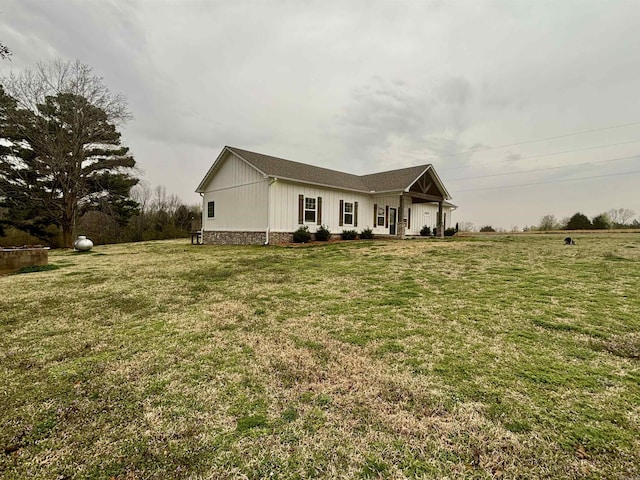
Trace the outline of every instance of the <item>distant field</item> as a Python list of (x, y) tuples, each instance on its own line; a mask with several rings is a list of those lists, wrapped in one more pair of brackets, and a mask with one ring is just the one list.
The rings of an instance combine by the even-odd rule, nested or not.
[(86, 254), (50, 251), (51, 270), (0, 277), (0, 450), (0, 478), (78, 479), (387, 478), (640, 478), (640, 234), (578, 236), (577, 246), (564, 246), (558, 235), (465, 237), (444, 240), (360, 241), (300, 248), (191, 246), (185, 240), (99, 246)]

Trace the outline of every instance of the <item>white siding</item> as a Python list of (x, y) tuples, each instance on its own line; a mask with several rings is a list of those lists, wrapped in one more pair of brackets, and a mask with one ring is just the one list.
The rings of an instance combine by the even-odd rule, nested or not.
[[(261, 231), (267, 229), (267, 200), (269, 179), (263, 177), (261, 173), (232, 154), (228, 153), (225, 158), (221, 159), (221, 163), (210, 182), (205, 188), (203, 199), (203, 229), (207, 231)], [(215, 218), (208, 218), (208, 204), (211, 200), (215, 202)]]
[[(378, 208), (382, 207), (385, 208), (385, 216), (387, 208), (395, 208), (397, 213), (396, 216), (396, 233), (398, 233), (398, 227), (400, 216), (399, 207), (400, 199), (399, 195), (394, 195), (390, 196), (383, 196), (373, 197), (368, 214), (370, 218), (368, 223), (373, 224), (373, 207), (375, 204)], [(389, 235), (390, 228), (385, 225), (377, 225), (373, 230), (374, 234), (385, 235)]]
[[(421, 229), (425, 226), (429, 226), (432, 230), (437, 227), (438, 203), (421, 203), (413, 204), (409, 203), (407, 207), (411, 207), (411, 228), (407, 230), (406, 235), (419, 235)], [(451, 207), (443, 207), (443, 212), (445, 216), (445, 229), (451, 227)]]
[[(371, 228), (373, 219), (372, 208), (372, 201), (368, 195), (301, 184), (279, 180), (271, 186), (270, 198), (271, 206), (270, 212), (271, 222), (271, 231), (278, 232), (293, 232), (301, 226), (298, 222), (299, 195), (315, 198), (322, 197), (322, 224), (328, 227), (332, 233), (338, 234), (344, 230), (354, 229), (359, 232), (366, 228)], [(340, 200), (352, 203), (358, 202), (358, 214), (357, 225), (339, 225)], [(318, 226), (317, 221), (312, 223), (302, 223), (308, 226), (310, 232), (315, 232)]]

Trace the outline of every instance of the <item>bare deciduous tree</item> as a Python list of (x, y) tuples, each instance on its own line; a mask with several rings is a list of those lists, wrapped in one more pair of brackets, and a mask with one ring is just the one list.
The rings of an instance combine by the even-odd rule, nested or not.
[(474, 224), (471, 222), (466, 221), (462, 221), (458, 223), (458, 231), (463, 232), (473, 232), (475, 228)]
[(111, 92), (101, 77), (93, 73), (93, 68), (78, 61), (66, 61), (59, 58), (50, 62), (39, 62), (34, 69), (26, 69), (18, 73), (11, 72), (8, 76), (1, 79), (6, 92), (17, 101), (18, 107), (24, 109), (36, 112), (39, 104), (43, 104), (48, 96), (52, 97), (63, 93), (85, 98), (89, 104), (105, 112), (110, 123), (121, 124), (132, 118), (127, 105), (126, 98), (122, 95)]
[(8, 47), (1, 42), (0, 43), (0, 58), (3, 59), (9, 59), (9, 58), (12, 54), (12, 53)]
[(550, 231), (558, 227), (558, 223), (556, 219), (556, 218), (553, 214), (549, 214), (542, 217), (540, 222), (539, 229), (542, 231)]
[(607, 212), (608, 217), (614, 225), (627, 225), (630, 220), (635, 216), (635, 212), (630, 209), (621, 208), (617, 209), (612, 209)]

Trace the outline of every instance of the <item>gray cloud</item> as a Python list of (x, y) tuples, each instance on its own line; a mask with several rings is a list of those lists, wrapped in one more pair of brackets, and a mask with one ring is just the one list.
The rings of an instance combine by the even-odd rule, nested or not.
[(436, 82), (409, 83), (403, 80), (389, 80), (375, 76), (368, 85), (354, 89), (350, 100), (338, 118), (337, 127), (346, 148), (357, 156), (378, 164), (387, 163), (395, 148), (400, 146), (412, 157), (434, 157), (446, 158), (448, 163), (464, 160), (463, 156), (454, 155), (463, 148), (460, 139), (468, 120), (468, 110), (473, 94), (470, 82), (460, 77), (449, 78)]

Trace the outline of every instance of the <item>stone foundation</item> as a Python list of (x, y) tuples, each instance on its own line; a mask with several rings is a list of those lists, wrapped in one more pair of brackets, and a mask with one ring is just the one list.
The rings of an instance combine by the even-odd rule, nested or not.
[(267, 239), (264, 231), (260, 232), (234, 231), (204, 231), (203, 234), (202, 240), (204, 244), (231, 245), (263, 245)]
[(48, 255), (49, 247), (43, 248), (26, 248), (4, 249), (0, 248), (0, 274), (5, 274), (17, 271), (24, 267), (39, 265), (40, 266), (48, 265)]
[[(266, 239), (266, 235), (264, 231), (258, 232), (251, 232), (245, 231), (241, 232), (235, 231), (204, 231), (202, 239), (203, 244), (220, 245), (264, 245)], [(270, 232), (269, 237), (269, 244), (293, 243), (293, 233), (283, 232)]]
[[(266, 239), (266, 235), (264, 231), (255, 232), (245, 231), (204, 231), (202, 239), (204, 244), (219, 245), (264, 245)], [(269, 237), (269, 243), (274, 244), (289, 243), (293, 242), (293, 233), (283, 232), (270, 232)]]
[[(204, 244), (219, 245), (264, 245), (266, 239), (266, 235), (264, 231), (256, 232), (240, 231), (204, 231), (202, 239)], [(293, 243), (293, 233), (285, 232), (270, 232), (269, 237), (269, 244), (273, 245), (278, 244)], [(375, 234), (373, 238), (391, 240), (405, 238), (400, 235), (395, 235)], [(342, 234), (338, 233), (331, 234), (330, 240), (340, 240)], [(312, 242), (315, 236), (312, 233)]]
[(270, 244), (293, 243), (293, 233), (281, 232), (271, 232), (269, 236), (269, 240)]

